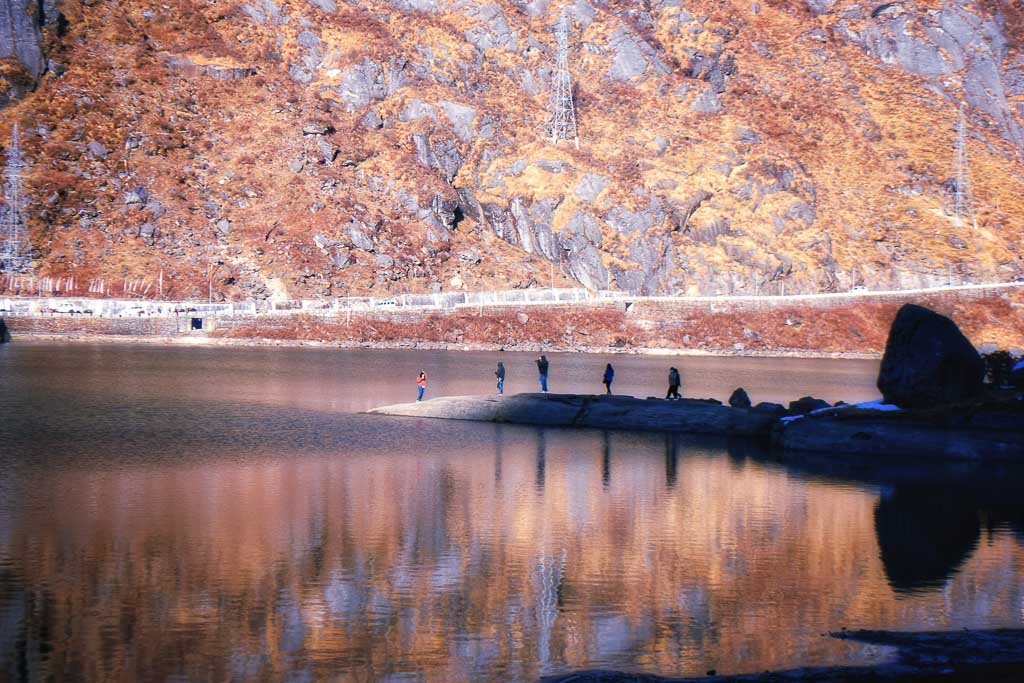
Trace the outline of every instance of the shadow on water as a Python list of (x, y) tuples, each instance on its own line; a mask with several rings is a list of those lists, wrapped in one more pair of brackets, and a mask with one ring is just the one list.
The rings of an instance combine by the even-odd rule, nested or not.
[(881, 492), (874, 510), (874, 526), (880, 557), (890, 587), (898, 594), (914, 594), (941, 589), (960, 569), (977, 548), (983, 532), (994, 533), (1006, 530), (1024, 542), (1024, 467), (1002, 465), (899, 459), (855, 458), (813, 453), (787, 453), (781, 460), (756, 441), (737, 439), (728, 441), (728, 455), (735, 463), (748, 460), (781, 464), (790, 471), (814, 480), (877, 487)]

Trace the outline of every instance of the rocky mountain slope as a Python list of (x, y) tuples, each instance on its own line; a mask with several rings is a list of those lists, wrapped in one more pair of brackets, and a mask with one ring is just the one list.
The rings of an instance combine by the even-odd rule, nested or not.
[[(556, 285), (622, 289), (645, 293), (773, 293), (918, 286), (957, 280), (1006, 280), (1024, 274), (1024, 9), (1014, 0), (917, 0), (885, 3), (842, 0), (348, 0), (0, 0), (0, 141), (20, 121), (30, 169), (31, 233), (39, 274), (116, 283), (163, 274), (169, 297), (205, 295), (209, 277), (218, 297), (301, 297)], [(580, 130), (579, 148), (543, 136), (554, 56), (551, 28), (564, 7), (574, 16), (570, 58)], [(977, 226), (949, 215), (958, 106), (966, 102), (968, 145), (977, 209)]]

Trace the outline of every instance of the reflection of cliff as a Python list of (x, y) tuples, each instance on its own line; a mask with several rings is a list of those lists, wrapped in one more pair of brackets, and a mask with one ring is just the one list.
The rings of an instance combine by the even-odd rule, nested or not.
[[(876, 495), (870, 488), (808, 481), (783, 470), (659, 436), (521, 429), (494, 427), (495, 448), (469, 447), (463, 439), (402, 454), (333, 451), (324, 454), (101, 472), (60, 472), (14, 481), (11, 511), (0, 514), (0, 615), (3, 626), (0, 674), (18, 679), (18, 662), (28, 662), (30, 678), (144, 679), (183, 674), (198, 679), (364, 676), (423, 671), (427, 680), (524, 679), (567, 668), (606, 664), (669, 673), (773, 669), (836, 661), (854, 652), (843, 642), (821, 644), (818, 633), (838, 626), (902, 628), (928, 622), (947, 628), (977, 617), (1014, 623), (1023, 597), (1024, 551), (1007, 533), (975, 530), (985, 540), (949, 579), (947, 595), (929, 591), (899, 597), (890, 586), (886, 541), (876, 543)], [(898, 494), (879, 505), (881, 518), (915, 507)]]
[[(1014, 482), (1021, 481), (1021, 467), (1013, 464), (986, 464), (974, 470), (963, 462), (936, 461), (925, 464), (913, 459), (839, 458), (827, 454), (791, 453), (785, 459), (787, 468), (840, 484), (853, 482), (860, 485), (881, 487), (887, 492), (879, 498), (874, 511), (875, 530), (881, 559), (890, 585), (898, 593), (910, 594), (942, 588), (974, 552), (981, 538), (983, 524), (988, 535), (1006, 529), (1020, 537), (1024, 531), (1024, 491)], [(738, 464), (747, 461), (769, 462), (772, 457), (757, 441), (733, 438), (728, 443), (729, 458)]]
[(886, 574), (895, 591), (905, 592), (941, 587), (972, 553), (980, 538), (981, 530), (977, 505), (937, 488), (900, 488), (892, 495), (881, 498), (875, 510), (875, 525), (880, 551)]

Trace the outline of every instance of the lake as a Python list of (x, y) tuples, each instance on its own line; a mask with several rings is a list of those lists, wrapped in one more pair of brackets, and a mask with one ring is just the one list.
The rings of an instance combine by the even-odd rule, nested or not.
[[(521, 354), (268, 348), (226, 348), (19, 343), (0, 346), (0, 680), (40, 680), (523, 680), (590, 667), (688, 676), (881, 661), (887, 650), (825, 636), (839, 628), (934, 629), (986, 628), (1024, 625), (1024, 487), (1016, 473), (899, 467), (836, 467), (825, 458), (781, 459), (746, 441), (622, 432), (582, 431), (368, 416), (361, 410), (414, 399), (416, 372), (429, 372), (427, 396), (492, 392), (494, 363), (501, 357), (508, 370), (506, 393), (537, 390), (534, 355)], [(833, 401), (875, 398), (876, 361), (549, 354), (553, 392), (600, 392), (604, 363), (616, 365), (615, 391), (640, 396), (664, 395), (669, 365), (681, 369), (684, 395), (724, 399), (742, 385), (754, 401), (785, 402), (809, 394)]]

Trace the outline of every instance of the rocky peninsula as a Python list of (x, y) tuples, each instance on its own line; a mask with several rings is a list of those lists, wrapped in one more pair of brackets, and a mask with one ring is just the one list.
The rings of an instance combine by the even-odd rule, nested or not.
[(1006, 386), (985, 385), (986, 367), (977, 351), (949, 318), (910, 303), (901, 308), (892, 325), (877, 382), (883, 400), (853, 405), (829, 403), (806, 396), (785, 406), (771, 403), (751, 404), (743, 389), (736, 389), (727, 406), (714, 399), (663, 400), (656, 398), (532, 393), (509, 396), (458, 396), (377, 408), (370, 413), (398, 416), (435, 418), (550, 426), (674, 432), (762, 438), (781, 452), (825, 452), (840, 456), (895, 456), (981, 460), (1018, 459), (1024, 456), (1024, 404), (1020, 391), (1024, 384), (1019, 362), (1002, 382), (1011, 382)]
[(371, 413), (396, 416), (423, 417), (548, 426), (678, 432), (727, 435), (755, 436), (768, 434), (773, 423), (786, 412), (782, 406), (775, 404), (760, 404), (754, 407), (734, 408), (713, 400), (687, 399), (676, 401), (618, 396), (526, 393), (506, 396), (464, 396), (436, 398), (428, 401), (375, 408)]

